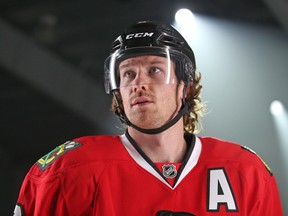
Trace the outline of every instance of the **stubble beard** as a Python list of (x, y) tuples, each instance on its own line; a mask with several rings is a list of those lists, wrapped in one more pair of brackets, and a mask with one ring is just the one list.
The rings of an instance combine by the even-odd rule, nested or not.
[[(152, 107), (138, 108), (134, 110), (130, 110), (130, 111), (127, 117), (128, 117), (129, 121), (133, 124), (144, 129), (153, 129), (158, 128), (162, 126), (174, 117), (176, 114), (177, 105), (175, 104), (173, 107), (171, 104), (171, 109), (165, 110), (164, 114), (163, 111), (164, 110), (160, 110), (156, 107)], [(153, 106), (153, 105), (154, 104), (150, 105)]]

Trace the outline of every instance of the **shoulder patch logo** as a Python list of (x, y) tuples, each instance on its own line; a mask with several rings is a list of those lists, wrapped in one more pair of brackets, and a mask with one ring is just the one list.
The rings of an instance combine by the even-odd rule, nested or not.
[(78, 147), (81, 146), (81, 143), (74, 141), (68, 141), (63, 144), (57, 147), (53, 150), (39, 159), (36, 163), (36, 165), (38, 165), (42, 171), (46, 170), (48, 166), (52, 164), (54, 161), (65, 153)]
[(256, 155), (262, 162), (265, 166), (267, 170), (272, 177), (273, 173), (271, 169), (265, 161), (254, 151), (248, 147), (246, 146), (241, 146), (241, 148), (250, 152)]

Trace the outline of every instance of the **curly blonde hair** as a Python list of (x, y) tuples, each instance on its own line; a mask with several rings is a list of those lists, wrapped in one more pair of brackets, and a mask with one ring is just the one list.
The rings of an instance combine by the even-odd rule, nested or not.
[(202, 85), (200, 84), (201, 78), (201, 74), (200, 72), (196, 72), (193, 79), (192, 84), (188, 86), (186, 101), (188, 105), (188, 113), (183, 116), (184, 129), (185, 133), (194, 134), (195, 134), (199, 133), (202, 129), (201, 119), (204, 115), (206, 110), (206, 106), (204, 102), (202, 102), (201, 97)]
[[(188, 85), (187, 94), (187, 96), (185, 100), (188, 106), (188, 113), (183, 116), (184, 132), (187, 133), (191, 134), (195, 134), (199, 133), (202, 129), (201, 119), (200, 118), (204, 116), (206, 108), (205, 104), (203, 103), (201, 99), (201, 95), (202, 85), (200, 84), (201, 78), (201, 74), (200, 72), (196, 72), (193, 78), (193, 81), (191, 85)], [(123, 116), (125, 116), (124, 109), (122, 101), (122, 98), (119, 91), (114, 91), (113, 93), (114, 95), (111, 106), (112, 110), (119, 117), (121, 121), (123, 120)]]

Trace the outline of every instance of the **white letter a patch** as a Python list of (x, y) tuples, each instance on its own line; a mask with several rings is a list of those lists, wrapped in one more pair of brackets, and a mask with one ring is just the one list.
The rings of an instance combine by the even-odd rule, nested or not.
[(208, 172), (208, 191), (207, 210), (210, 211), (214, 211), (218, 212), (220, 208), (220, 205), (225, 205), (227, 213), (228, 212), (234, 211), (238, 211), (236, 202), (233, 193), (233, 191), (230, 185), (228, 177), (225, 172), (225, 168), (218, 168), (214, 169), (210, 169)]

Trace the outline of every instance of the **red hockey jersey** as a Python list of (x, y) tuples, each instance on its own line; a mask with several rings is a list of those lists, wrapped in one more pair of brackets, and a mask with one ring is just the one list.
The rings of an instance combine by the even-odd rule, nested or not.
[[(278, 190), (274, 176), (268, 168), (257, 155), (247, 148), (239, 145), (212, 138), (200, 138), (193, 136), (190, 140), (190, 147), (181, 165), (165, 164), (159, 170), (159, 165), (153, 164), (137, 146), (127, 133), (121, 136), (92, 136), (79, 138), (61, 145), (40, 159), (30, 170), (25, 178), (21, 188), (14, 215), (71, 216), (89, 215), (94, 216), (162, 216), (180, 215), (213, 216), (217, 215), (234, 216), (283, 216)], [(170, 177), (175, 179), (172, 181), (166, 180)]]

